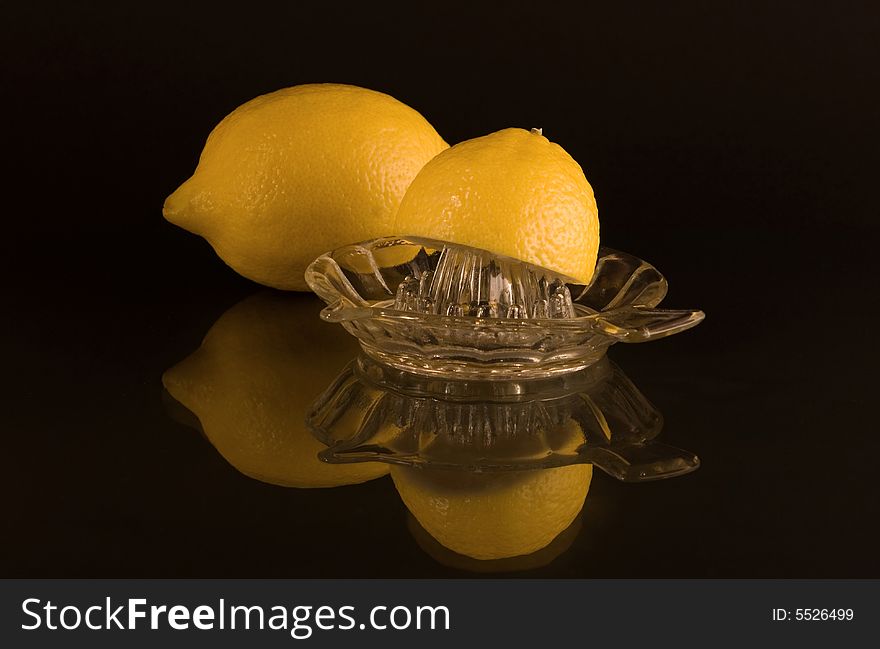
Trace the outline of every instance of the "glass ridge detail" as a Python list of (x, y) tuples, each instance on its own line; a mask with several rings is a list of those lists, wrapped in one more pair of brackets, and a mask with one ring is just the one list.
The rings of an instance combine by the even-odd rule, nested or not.
[(397, 290), (393, 308), (403, 311), (451, 316), (527, 319), (534, 318), (570, 318), (575, 316), (570, 291), (561, 278), (542, 273), (534, 267), (507, 259), (494, 257), (473, 249), (447, 246), (440, 253), (436, 268), (405, 276)]

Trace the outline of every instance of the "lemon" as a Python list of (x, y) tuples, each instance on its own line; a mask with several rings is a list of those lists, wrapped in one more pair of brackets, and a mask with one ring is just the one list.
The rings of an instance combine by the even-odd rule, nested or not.
[(592, 189), (578, 163), (560, 146), (551, 142), (538, 131), (510, 128), (458, 144), (440, 153), (422, 168), (408, 189), (400, 205), (395, 222), (394, 234), (435, 238), (487, 250), (541, 266), (585, 284), (591, 279), (595, 266), (599, 242), (598, 210)]
[(568, 527), (582, 509), (592, 476), (592, 465), (578, 465), (526, 471), (487, 473), (472, 473), (450, 470), (396, 466), (391, 469), (392, 478), (404, 503), (423, 528), (441, 544), (454, 552), (478, 559), (497, 559), (530, 554), (547, 546)]
[(385, 94), (353, 86), (334, 84), (307, 84), (284, 89), (250, 100), (223, 119), (209, 136), (194, 175), (169, 196), (163, 207), (165, 219), (207, 239), (221, 258), (237, 272), (257, 282), (280, 289), (308, 290), (303, 276), (306, 266), (322, 253), (347, 243), (394, 234), (394, 216), (405, 190), (424, 164), (448, 145), (418, 112)]
[(204, 434), (230, 464), (246, 475), (268, 483), (294, 487), (329, 487), (363, 482), (387, 474), (387, 466), (379, 463), (332, 465), (321, 462), (316, 454), (325, 447), (305, 428), (306, 409), (357, 353), (357, 342), (339, 328), (322, 321), (317, 316), (322, 304), (313, 296), (287, 295), (266, 291), (246, 299), (226, 312), (212, 327), (198, 350), (163, 375), (163, 384), (168, 392), (197, 416)]

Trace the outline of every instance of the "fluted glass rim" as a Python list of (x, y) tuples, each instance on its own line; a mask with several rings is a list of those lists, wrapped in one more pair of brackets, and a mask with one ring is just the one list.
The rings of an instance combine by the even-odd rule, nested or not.
[[(306, 270), (306, 280), (313, 291), (328, 304), (319, 314), (326, 322), (343, 323), (366, 319), (395, 324), (410, 322), (459, 328), (490, 327), (501, 330), (550, 329), (557, 331), (582, 331), (590, 329), (619, 340), (658, 338), (696, 326), (706, 317), (702, 311), (694, 309), (656, 309), (668, 292), (668, 281), (652, 264), (628, 253), (605, 246), (600, 247), (594, 273), (590, 284), (585, 285), (533, 264), (526, 265), (566, 281), (571, 291), (574, 308), (580, 315), (570, 318), (495, 318), (475, 316), (460, 316), (404, 311), (389, 307), (387, 303), (394, 301), (391, 296), (386, 300), (367, 300), (360, 296), (341, 271), (337, 257), (346, 252), (355, 251), (372, 255), (373, 249), (395, 245), (413, 245), (436, 250), (450, 244), (443, 241), (423, 237), (389, 236), (346, 245), (323, 254), (313, 261)], [(594, 310), (582, 302), (603, 278), (603, 272), (612, 259), (631, 263), (635, 269), (623, 287), (603, 309)], [(629, 317), (649, 317), (653, 315), (668, 319), (668, 328), (659, 327), (653, 333), (646, 328), (640, 332), (619, 325)], [(624, 290), (642, 275), (654, 276), (646, 288), (630, 296)], [(351, 295), (357, 296), (361, 303), (349, 298), (333, 287), (326, 277), (332, 270)], [(503, 257), (485, 250), (473, 249), (485, 254)]]

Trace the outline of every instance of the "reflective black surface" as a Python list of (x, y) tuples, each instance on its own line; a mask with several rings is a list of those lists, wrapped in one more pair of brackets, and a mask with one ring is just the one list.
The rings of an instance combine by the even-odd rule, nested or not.
[(224, 266), (205, 242), (161, 221), (162, 200), (192, 169), (207, 131), (230, 109), (260, 92), (307, 81), (338, 80), (382, 89), (417, 107), (451, 143), (512, 124), (538, 126), (581, 161), (598, 195), (604, 242), (653, 262), (671, 282), (665, 305), (703, 308), (708, 319), (692, 332), (646, 346), (614, 346), (610, 356), (665, 416), (664, 441), (699, 453), (703, 466), (694, 474), (663, 482), (628, 486), (596, 473), (577, 528), (552, 562), (521, 573), (500, 572), (539, 577), (879, 577), (877, 383), (877, 130), (876, 16), (867, 11), (827, 15), (805, 8), (707, 13), (696, 5), (664, 15), (604, 12), (535, 21), (482, 9), (420, 16), (409, 31), (354, 12), (340, 16), (314, 12), (309, 32), (292, 39), (284, 26), (297, 16), (214, 16), (158, 9), (61, 10), (18, 17), (3, 60), (10, 160), (16, 163), (4, 219), (2, 554), (0, 576), (398, 577), (471, 575), (472, 564), (443, 559), (417, 531), (389, 478), (336, 489), (291, 489), (264, 484), (239, 474), (197, 431), (170, 416), (163, 396), (162, 373), (193, 352), (221, 314), (259, 289)]

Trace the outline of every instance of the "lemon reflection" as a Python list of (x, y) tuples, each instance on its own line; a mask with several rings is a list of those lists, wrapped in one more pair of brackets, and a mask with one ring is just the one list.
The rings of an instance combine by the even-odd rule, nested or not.
[(306, 409), (339, 371), (357, 352), (357, 342), (340, 328), (323, 322), (317, 317), (322, 304), (312, 295), (287, 295), (266, 291), (248, 298), (231, 308), (212, 326), (199, 349), (164, 374), (163, 383), (169, 394), (196, 416), (205, 435), (227, 461), (245, 475), (272, 484), (299, 488), (328, 487), (360, 483), (388, 473), (387, 465), (373, 462), (343, 465), (326, 464), (317, 459), (317, 453), (324, 448), (310, 433), (304, 423)]
[(581, 516), (577, 516), (573, 522), (545, 547), (530, 554), (494, 559), (478, 559), (457, 553), (441, 544), (425, 530), (414, 516), (410, 513), (407, 518), (407, 526), (418, 546), (434, 560), (442, 565), (458, 570), (480, 573), (518, 572), (537, 569), (548, 565), (571, 548), (574, 541), (578, 536), (583, 526)]
[(423, 529), (443, 546), (456, 553), (478, 560), (496, 560), (532, 554), (548, 546), (573, 523), (583, 507), (592, 477), (592, 464), (577, 464), (563, 467), (493, 473), (477, 473), (452, 470), (398, 466), (392, 467), (391, 474), (395, 485), (404, 503)]

